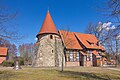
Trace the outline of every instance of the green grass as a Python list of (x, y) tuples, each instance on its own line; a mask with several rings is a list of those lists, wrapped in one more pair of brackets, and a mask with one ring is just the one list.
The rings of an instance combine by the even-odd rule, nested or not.
[(0, 80), (120, 80), (120, 71), (110, 70), (105, 68), (93, 67), (81, 67), (77, 68), (79, 67), (75, 68), (77, 67), (69, 68), (65, 68), (63, 72), (59, 71), (61, 70), (57, 68), (31, 68), (25, 67), (20, 70), (14, 70), (11, 68), (7, 69), (9, 68), (0, 68)]

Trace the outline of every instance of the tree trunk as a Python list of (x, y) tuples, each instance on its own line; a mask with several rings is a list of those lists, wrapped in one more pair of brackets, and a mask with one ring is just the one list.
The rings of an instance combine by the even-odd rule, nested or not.
[(116, 62), (116, 68), (118, 65), (118, 39), (116, 37), (116, 56), (115, 54)]
[(115, 67), (119, 66), (118, 65), (118, 58), (116, 54), (115, 59), (116, 57), (116, 63)]
[(63, 53), (62, 56), (62, 61), (61, 70), (63, 73), (64, 68), (63, 61)]

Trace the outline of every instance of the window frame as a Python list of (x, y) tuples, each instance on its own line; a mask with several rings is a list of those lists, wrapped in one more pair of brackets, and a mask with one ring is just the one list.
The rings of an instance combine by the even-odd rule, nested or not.
[(79, 62), (80, 60), (80, 53), (77, 51), (66, 51), (66, 62)]

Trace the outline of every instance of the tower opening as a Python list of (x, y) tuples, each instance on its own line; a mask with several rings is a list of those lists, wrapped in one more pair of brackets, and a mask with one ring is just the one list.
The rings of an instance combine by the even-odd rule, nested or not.
[(50, 39), (53, 39), (53, 37), (54, 36), (50, 35)]

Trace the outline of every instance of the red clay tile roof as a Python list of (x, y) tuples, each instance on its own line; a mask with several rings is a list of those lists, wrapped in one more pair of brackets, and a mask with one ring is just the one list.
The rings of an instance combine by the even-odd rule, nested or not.
[(9, 48), (4, 47), (0, 47), (0, 55), (5, 55), (6, 57), (8, 49)]
[(101, 45), (100, 44), (100, 49), (103, 51), (105, 51), (105, 48)]
[[(59, 32), (62, 38), (63, 42), (65, 45), (67, 49), (82, 49), (82, 48), (77, 39), (78, 38), (83, 45), (87, 48), (92, 49), (98, 49), (105, 50), (102, 45), (98, 46), (97, 44), (98, 40), (94, 35), (90, 34), (83, 34), (74, 32), (70, 32), (62, 30), (59, 30)], [(94, 54), (97, 54), (95, 51)]]
[(59, 32), (62, 38), (64, 44), (67, 49), (82, 49), (82, 48), (79, 44), (73, 32), (63, 31), (65, 30), (59, 30)]
[(40, 34), (49, 33), (53, 33), (57, 34), (56, 26), (55, 25), (49, 12), (49, 10), (46, 15), (45, 19), (40, 30), (40, 31), (37, 36)]
[[(95, 49), (103, 49), (103, 47), (101, 46), (97, 46), (98, 39), (93, 35), (91, 34), (87, 34), (75, 33), (75, 34), (77, 37), (86, 48)], [(91, 45), (92, 44), (94, 45)]]
[(98, 52), (95, 50), (91, 52), (95, 55), (98, 55)]
[(5, 59), (6, 61), (6, 57), (0, 57), (0, 65)]
[(82, 51), (79, 52), (83, 55), (88, 55)]

